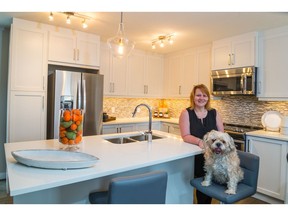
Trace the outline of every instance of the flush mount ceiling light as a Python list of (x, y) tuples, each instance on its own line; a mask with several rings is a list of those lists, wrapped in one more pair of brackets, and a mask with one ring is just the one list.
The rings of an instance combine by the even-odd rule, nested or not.
[[(86, 15), (75, 12), (56, 12), (62, 14), (66, 16), (66, 22), (67, 24), (71, 24), (72, 23), (71, 18), (72, 17), (74, 17), (80, 19), (81, 21), (82, 28), (84, 28), (84, 29), (88, 27), (87, 19), (88, 20), (95, 20), (94, 18)], [(49, 17), (49, 21), (54, 21), (54, 16), (53, 12), (50, 12)]]
[(153, 40), (152, 41), (152, 49), (156, 49), (156, 44), (160, 44), (158, 45), (162, 48), (163, 46), (164, 48), (166, 43), (173, 44), (175, 35), (173, 34), (169, 34), (167, 35), (162, 35), (157, 38)]
[(116, 36), (113, 37), (108, 39), (107, 42), (109, 48), (114, 56), (118, 58), (122, 58), (128, 56), (134, 48), (135, 44), (134, 42), (128, 39), (125, 35), (124, 31), (123, 16), (123, 12), (121, 12), (121, 22), (120, 22), (118, 31)]

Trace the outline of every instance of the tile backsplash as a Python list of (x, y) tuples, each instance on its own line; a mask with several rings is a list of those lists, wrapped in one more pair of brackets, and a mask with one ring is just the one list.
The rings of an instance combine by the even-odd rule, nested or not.
[[(288, 102), (259, 101), (255, 96), (227, 96), (217, 100), (212, 100), (211, 103), (212, 107), (218, 110), (222, 117), (224, 122), (226, 123), (243, 124), (248, 125), (261, 126), (261, 118), (263, 114), (267, 111), (272, 110), (279, 111), (283, 115), (288, 116)], [(103, 111), (111, 116), (115, 116), (118, 118), (127, 118), (131, 117), (135, 107), (139, 104), (143, 103), (147, 104), (152, 107), (153, 110), (158, 109), (159, 105), (163, 102), (163, 99), (135, 98), (111, 98), (105, 97), (103, 102)], [(169, 110), (169, 115), (174, 118), (178, 118), (182, 110), (188, 107), (190, 103), (189, 99), (164, 99), (165, 103), (166, 103)], [(142, 107), (140, 112), (136, 114), (136, 117), (144, 117), (148, 116), (148, 112), (146, 108)]]

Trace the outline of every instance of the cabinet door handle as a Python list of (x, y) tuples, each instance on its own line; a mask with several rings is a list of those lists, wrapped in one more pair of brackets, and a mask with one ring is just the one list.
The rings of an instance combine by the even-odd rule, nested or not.
[(77, 61), (79, 61), (79, 57), (80, 53), (79, 49), (77, 49)]
[(178, 91), (178, 92), (180, 96), (182, 92), (181, 91), (181, 87), (180, 85)]
[(73, 49), (73, 59), (75, 62), (76, 58), (76, 49)]
[(250, 140), (248, 140), (247, 145), (247, 149), (246, 147), (247, 152), (250, 152)]
[(42, 96), (42, 111), (44, 111), (44, 96)]
[(228, 65), (231, 65), (231, 54), (229, 54), (228, 61)]
[(43, 84), (42, 82), (43, 86), (42, 85), (43, 89), (44, 91), (45, 89), (45, 77), (43, 75)]
[(232, 52), (231, 57), (231, 65), (235, 65), (235, 56)]

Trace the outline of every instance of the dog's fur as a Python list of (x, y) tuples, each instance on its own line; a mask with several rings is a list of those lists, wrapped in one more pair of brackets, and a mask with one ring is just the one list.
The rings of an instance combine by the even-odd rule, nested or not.
[(233, 138), (229, 134), (221, 132), (214, 130), (204, 135), (205, 153), (204, 152), (205, 163), (204, 170), (205, 168), (206, 174), (204, 180), (201, 184), (203, 186), (207, 186), (211, 185), (212, 180), (218, 183), (223, 184), (227, 184), (227, 189), (224, 193), (231, 194), (236, 194), (238, 182), (243, 179), (243, 172), (240, 166), (240, 161), (236, 149)]

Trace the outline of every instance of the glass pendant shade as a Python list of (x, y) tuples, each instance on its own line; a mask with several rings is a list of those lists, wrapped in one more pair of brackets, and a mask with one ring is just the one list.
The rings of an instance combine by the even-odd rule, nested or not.
[(117, 58), (121, 58), (129, 56), (131, 52), (134, 48), (135, 44), (134, 42), (129, 40), (125, 35), (124, 30), (124, 26), (122, 22), (122, 12), (121, 14), (121, 23), (119, 24), (119, 28), (116, 36), (113, 37), (108, 39), (107, 42), (109, 48), (113, 56), (114, 56)]

